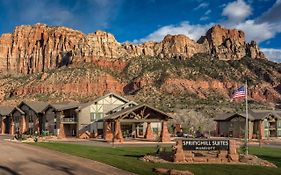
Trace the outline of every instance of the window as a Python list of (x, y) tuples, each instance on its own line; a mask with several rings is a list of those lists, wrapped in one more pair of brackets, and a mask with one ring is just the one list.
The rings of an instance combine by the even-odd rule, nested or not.
[(158, 128), (152, 128), (153, 132), (156, 134), (158, 134), (159, 131)]
[(17, 123), (19, 123), (19, 117), (17, 116), (14, 117), (14, 122)]
[(269, 131), (267, 130), (265, 130), (265, 137), (269, 137)]
[(280, 128), (281, 128), (281, 120), (277, 120), (277, 127)]
[(277, 135), (279, 137), (281, 137), (281, 130), (278, 130)]
[(269, 123), (266, 119), (264, 122), (264, 128), (267, 129), (269, 128)]
[(33, 117), (31, 116), (29, 116), (29, 123), (32, 123), (33, 121)]
[(93, 122), (99, 120), (103, 118), (103, 113), (99, 112), (92, 112), (94, 113), (90, 113), (90, 118), (92, 123)]

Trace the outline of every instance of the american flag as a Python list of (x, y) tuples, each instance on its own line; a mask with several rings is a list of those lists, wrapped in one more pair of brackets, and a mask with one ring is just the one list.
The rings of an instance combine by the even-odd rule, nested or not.
[(240, 98), (241, 97), (245, 97), (246, 95), (245, 87), (243, 86), (241, 86), (241, 87), (234, 91), (233, 96), (232, 94), (232, 99)]

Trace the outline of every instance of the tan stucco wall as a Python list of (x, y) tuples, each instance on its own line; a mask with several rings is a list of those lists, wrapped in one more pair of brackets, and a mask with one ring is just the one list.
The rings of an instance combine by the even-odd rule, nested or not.
[(126, 103), (113, 96), (111, 97), (109, 97), (109, 96), (105, 98), (100, 100), (96, 103), (90, 104), (89, 106), (82, 108), (78, 114), (79, 118), (78, 127), (79, 125), (79, 131), (82, 132), (86, 130), (90, 131), (91, 133), (93, 132), (97, 133), (97, 128), (102, 129), (103, 127), (103, 125), (99, 124), (96, 122), (91, 122), (91, 120), (90, 113), (95, 112), (103, 113), (104, 114), (103, 117), (105, 117), (105, 113), (106, 113), (115, 108), (124, 104)]

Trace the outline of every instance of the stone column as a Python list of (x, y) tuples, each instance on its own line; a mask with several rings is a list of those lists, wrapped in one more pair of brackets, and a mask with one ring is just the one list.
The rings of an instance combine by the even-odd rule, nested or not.
[(26, 127), (25, 125), (26, 129), (26, 133), (28, 131), (29, 133), (29, 117), (25, 115), (24, 115), (26, 123)]
[(220, 134), (220, 122), (217, 121), (216, 124), (216, 134), (219, 138)]
[[(39, 120), (38, 116), (36, 116), (32, 119), (34, 119), (33, 124), (33, 129), (35, 133), (37, 131), (38, 134), (40, 134), (39, 129), (40, 129), (39, 126)], [(32, 115), (32, 117), (33, 117), (33, 116)]]
[(2, 116), (1, 125), (1, 134), (5, 134), (5, 132), (6, 126), (3, 118)]
[(24, 115), (21, 115), (20, 127), (20, 131), (21, 133), (25, 133), (26, 131), (26, 119)]
[(103, 134), (104, 140), (108, 141), (112, 141), (113, 137), (112, 129), (111, 124), (112, 123), (108, 121), (104, 121), (104, 128), (103, 132), (105, 132)]
[(249, 135), (249, 139), (250, 141), (253, 137), (253, 122), (249, 121), (248, 124), (249, 124), (248, 127), (248, 135), (249, 133), (248, 137)]
[[(182, 140), (179, 140), (175, 143), (177, 144), (173, 147), (174, 151), (173, 161), (176, 162), (185, 162), (185, 156), (182, 146)], [(191, 159), (192, 161), (192, 156)]]
[(62, 123), (60, 123), (59, 126), (59, 131), (58, 138), (66, 138), (66, 136), (64, 128), (64, 124)]
[(148, 121), (146, 129), (145, 138), (149, 140), (153, 140), (154, 139), (154, 135), (151, 127), (151, 123), (149, 122)]
[(121, 142), (122, 143), (123, 142), (123, 138), (121, 129), (121, 125), (119, 120), (117, 120), (115, 121), (114, 134), (114, 140), (112, 141), (117, 142)]
[(10, 124), (10, 130), (9, 134), (14, 135), (15, 133), (15, 127), (14, 124), (15, 126), (14, 121), (13, 117), (11, 117)]
[(264, 133), (265, 135), (264, 130), (263, 121), (261, 120), (259, 121), (257, 122), (259, 122), (258, 125), (259, 133), (259, 137), (260, 139), (264, 139), (265, 138)]
[(162, 123), (162, 127), (161, 131), (160, 140), (162, 142), (170, 142), (171, 141), (170, 137), (170, 133), (168, 132), (167, 121), (163, 121)]
[(62, 111), (58, 112), (58, 117), (57, 117), (59, 120), (57, 124), (59, 127), (58, 139), (59, 138), (66, 138), (65, 130), (64, 127), (64, 123), (63, 125), (62, 121), (64, 117), (64, 113), (65, 112)]
[(229, 140), (229, 146), (228, 157), (229, 161), (231, 161), (238, 162), (239, 160), (239, 156), (237, 152), (237, 145), (235, 140)]

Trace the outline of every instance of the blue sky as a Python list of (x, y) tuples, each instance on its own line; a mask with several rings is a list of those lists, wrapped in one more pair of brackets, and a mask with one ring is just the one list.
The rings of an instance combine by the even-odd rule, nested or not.
[(12, 32), (15, 26), (20, 25), (40, 23), (45, 23), (49, 25), (62, 25), (74, 28), (80, 30), (85, 33), (91, 33), (98, 29), (113, 33), (119, 42), (123, 42), (127, 41), (134, 42), (143, 42), (149, 40), (159, 41), (167, 34), (185, 34), (196, 41), (200, 36), (205, 34), (206, 30), (215, 24), (220, 24), (229, 28), (238, 28), (246, 32), (247, 41), (256, 40), (272, 60), (280, 58), (281, 52), (281, 0), (212, 0), (208, 1), (202, 0), (0, 0), (0, 18), (1, 22), (0, 29), (0, 33), (8, 33)]

